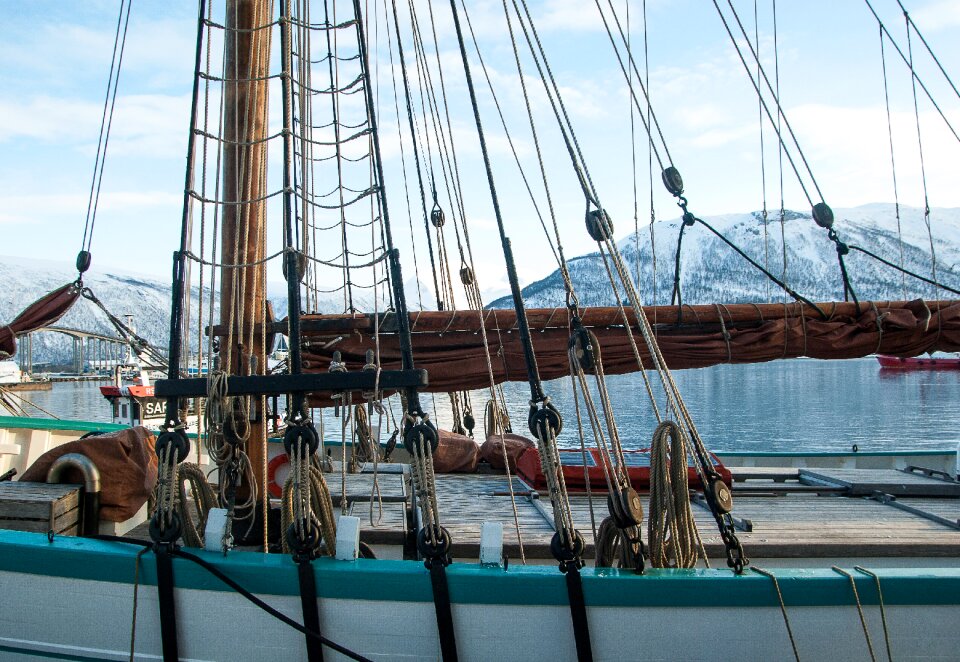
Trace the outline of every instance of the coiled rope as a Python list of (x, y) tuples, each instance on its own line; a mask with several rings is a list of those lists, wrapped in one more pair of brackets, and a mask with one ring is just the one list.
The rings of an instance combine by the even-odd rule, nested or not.
[(709, 563), (690, 507), (687, 457), (689, 452), (685, 436), (674, 421), (664, 421), (655, 430), (652, 441), (650, 476), (650, 496), (648, 520), (648, 536), (651, 564), (655, 567), (693, 568), (701, 555)]

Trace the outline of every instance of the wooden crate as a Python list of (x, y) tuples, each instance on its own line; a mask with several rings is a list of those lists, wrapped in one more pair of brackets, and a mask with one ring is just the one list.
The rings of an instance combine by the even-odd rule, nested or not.
[(0, 529), (9, 529), (45, 533), (51, 530), (58, 535), (77, 535), (81, 514), (80, 485), (75, 485), (4, 481), (0, 483)]

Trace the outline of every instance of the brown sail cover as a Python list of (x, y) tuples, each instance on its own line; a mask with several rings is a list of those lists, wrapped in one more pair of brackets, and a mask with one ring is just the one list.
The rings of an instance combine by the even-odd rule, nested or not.
[(467, 436), (440, 429), (439, 434), (439, 442), (437, 450), (433, 454), (433, 460), (434, 470), (439, 473), (471, 473), (476, 471), (479, 460), (479, 446), (473, 439)]
[[(68, 453), (79, 453), (91, 459), (99, 470), (101, 481), (101, 519), (117, 522), (122, 522), (134, 516), (147, 500), (152, 492), (158, 477), (158, 462), (154, 447), (156, 437), (144, 427), (136, 427), (66, 443), (42, 454), (23, 474), (19, 480), (26, 482), (46, 482), (47, 472), (56, 459)], [(78, 470), (70, 469), (65, 472), (65, 482), (83, 485), (84, 481)]]
[[(659, 345), (669, 367), (676, 369), (704, 367), (724, 363), (753, 363), (803, 356), (822, 359), (847, 359), (880, 353), (898, 356), (913, 356), (932, 351), (960, 351), (960, 301), (914, 301), (902, 302), (824, 303), (817, 309), (799, 304), (743, 304), (644, 308), (644, 312), (655, 329)], [(415, 365), (429, 372), (428, 391), (443, 392), (489, 387), (488, 370), (480, 331), (481, 315), (477, 310), (410, 313)], [(306, 372), (326, 372), (333, 352), (338, 350), (350, 371), (363, 369), (366, 349), (374, 349), (374, 320), (368, 315), (318, 316), (304, 316), (302, 327), (308, 343), (303, 352)], [(529, 309), (528, 314), (540, 377), (547, 380), (570, 374), (567, 353), (569, 314), (568, 309)], [(528, 378), (514, 311), (486, 309), (483, 313), (495, 381), (522, 381)], [(599, 337), (605, 374), (636, 372), (638, 368), (619, 308), (591, 308), (582, 310), (583, 323)], [(400, 369), (400, 353), (394, 318), (380, 316), (380, 355), (383, 369)], [(636, 327), (636, 317), (628, 309), (627, 314), (645, 368), (651, 367), (648, 351)], [(318, 407), (327, 403), (320, 393), (310, 399)]]
[(521, 435), (505, 432), (502, 436), (502, 444), (500, 434), (490, 434), (480, 448), (480, 457), (489, 463), (493, 468), (501, 470), (505, 469), (504, 456), (504, 447), (506, 450), (506, 454), (511, 472), (516, 472), (517, 460), (522, 453), (528, 449), (535, 448), (535, 442)]
[(66, 314), (80, 295), (80, 290), (75, 283), (70, 283), (51, 292), (33, 303), (25, 309), (11, 322), (5, 325), (0, 325), (0, 359), (7, 358), (14, 354), (16, 350), (16, 335), (27, 333), (53, 324)]

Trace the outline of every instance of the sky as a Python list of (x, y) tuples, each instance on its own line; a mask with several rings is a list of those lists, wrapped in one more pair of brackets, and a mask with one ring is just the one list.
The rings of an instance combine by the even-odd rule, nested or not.
[[(73, 262), (80, 245), (120, 1), (0, 0), (0, 175), (0, 254)], [(93, 243), (94, 270), (116, 268), (166, 278), (178, 243), (196, 30), (196, 3), (182, 1), (134, 0)], [(711, 1), (646, 0), (651, 99), (673, 161), (683, 174), (691, 209), (701, 216), (761, 210), (765, 176), (767, 207), (780, 207), (778, 154), (771, 124), (764, 119), (762, 152), (759, 102)], [(894, 200), (878, 26), (864, 1), (779, 0), (776, 35), (782, 104), (825, 200), (835, 209)], [(585, 0), (544, 0), (530, 5), (591, 175), (620, 238), (650, 222), (647, 140), (636, 114), (632, 141), (628, 90), (595, 5)], [(502, 253), (447, 3), (437, 2), (434, 8), (478, 280), (487, 300), (505, 292), (507, 284)], [(388, 197), (407, 278), (432, 281), (423, 251), (423, 219), (417, 203), (408, 218), (397, 125), (402, 126), (410, 197), (417, 198), (406, 118), (395, 114), (386, 41), (383, 3), (368, 2), (368, 20)], [(521, 284), (544, 277), (557, 267), (505, 138), (475, 53), (470, 57), (506, 231), (515, 246)], [(484, 0), (466, 5), (519, 156), (543, 211), (546, 205), (501, 2)], [(583, 227), (584, 201), (528, 54), (523, 62), (564, 248), (569, 256), (593, 249)], [(888, 42), (886, 49), (897, 185), (901, 204), (924, 205), (917, 126), (908, 70)], [(920, 90), (919, 121), (928, 196), (931, 207), (960, 207), (957, 179), (960, 145)], [(960, 3), (956, 0), (903, 0), (914, 21), (955, 82), (960, 80)], [(915, 68), (956, 130), (960, 133), (960, 101), (913, 34)], [(756, 5), (761, 60), (772, 75), (775, 65), (771, 0), (733, 2), (753, 40)], [(898, 43), (906, 51), (905, 20), (895, 0), (870, 0)], [(632, 46), (639, 66), (643, 70), (643, 1), (629, 2)], [(674, 219), (680, 212), (654, 172), (653, 206), (657, 220)], [(789, 168), (784, 173), (785, 207), (807, 211), (809, 205)], [(280, 247), (278, 205), (270, 206), (270, 253)], [(280, 142), (271, 148), (269, 181), (278, 182)], [(628, 8), (622, 0), (613, 3), (623, 21)], [(427, 4), (417, 1), (418, 15), (425, 21)], [(271, 108), (279, 109), (279, 94), (271, 93)], [(413, 250), (420, 256), (415, 270), (409, 257)], [(448, 251), (457, 253), (447, 227)]]

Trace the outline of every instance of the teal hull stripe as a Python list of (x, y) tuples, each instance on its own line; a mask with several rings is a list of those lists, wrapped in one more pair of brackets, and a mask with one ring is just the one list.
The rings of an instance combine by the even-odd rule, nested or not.
[(3, 644), (0, 644), (0, 653), (11, 653), (46, 659), (64, 660), (78, 662), (86, 662), (103, 659), (99, 656), (43, 651)]
[(128, 428), (128, 426), (112, 423), (54, 419), (4, 416), (0, 416), (0, 428), (17, 429), (31, 429), (61, 431), (77, 431), (86, 432), (97, 431), (112, 432)]
[(718, 451), (714, 453), (721, 459), (729, 457), (781, 458), (834, 457), (841, 458), (874, 457), (919, 456), (927, 456), (958, 455), (958, 449), (946, 448), (944, 449), (909, 449), (893, 451), (859, 451), (855, 452), (849, 451), (800, 451), (796, 452), (788, 451)]
[[(768, 578), (749, 572), (739, 578), (727, 570), (652, 570), (642, 577), (627, 571), (588, 568), (582, 572), (587, 605), (601, 607), (777, 607), (774, 585)], [(44, 534), (0, 530), (0, 571), (132, 584), (137, 546), (72, 537), (58, 537), (51, 544)], [(418, 562), (382, 560), (335, 561), (327, 558), (316, 561), (317, 593), (322, 598), (419, 602), (433, 601), (428, 571)], [(555, 567), (511, 565), (508, 571), (471, 564), (453, 564), (448, 571), (452, 602), (460, 604), (566, 605), (567, 597), (563, 577)], [(289, 556), (235, 551), (227, 556), (192, 550), (254, 593), (299, 596), (296, 567)], [(960, 569), (878, 569), (886, 605), (960, 605)], [(785, 569), (776, 572), (787, 606), (838, 606), (854, 604), (849, 580), (828, 569), (805, 570)], [(175, 576), (179, 588), (220, 591), (231, 590), (199, 566), (183, 559), (175, 559)], [(855, 579), (863, 604), (878, 604), (874, 579), (864, 576)], [(151, 555), (144, 555), (139, 577), (143, 584), (156, 584), (155, 566)]]

